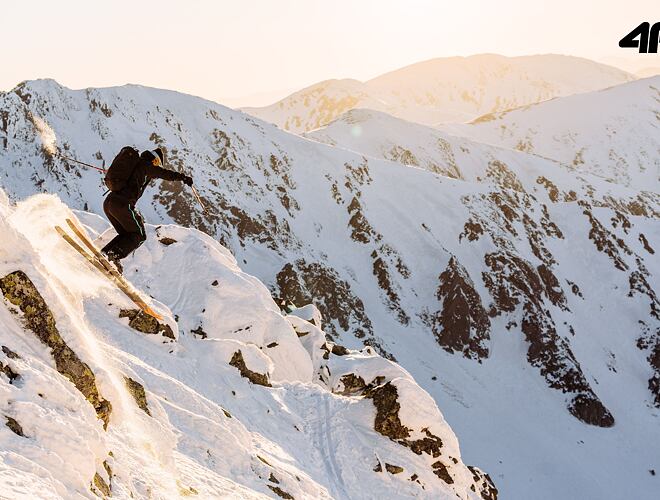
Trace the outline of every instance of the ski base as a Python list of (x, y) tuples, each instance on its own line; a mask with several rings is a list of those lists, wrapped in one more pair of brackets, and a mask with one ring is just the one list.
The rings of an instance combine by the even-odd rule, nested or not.
[(74, 233), (80, 240), (92, 253), (88, 252), (79, 244), (60, 226), (55, 226), (55, 229), (62, 238), (80, 254), (83, 256), (88, 263), (112, 282), (137, 306), (145, 313), (162, 322), (163, 317), (151, 308), (139, 295), (131, 286), (128, 282), (94, 245), (82, 228), (77, 225), (72, 219), (66, 219), (67, 223)]

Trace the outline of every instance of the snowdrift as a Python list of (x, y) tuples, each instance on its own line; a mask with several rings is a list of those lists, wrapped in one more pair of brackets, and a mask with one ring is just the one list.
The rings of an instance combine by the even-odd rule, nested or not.
[(205, 498), (496, 498), (497, 491), (488, 477), (476, 468), (463, 465), (457, 440), (432, 398), (400, 366), (377, 355), (370, 347), (356, 352), (326, 341), (319, 312), (312, 305), (285, 316), (265, 288), (256, 278), (242, 272), (232, 254), (206, 234), (174, 225), (148, 226), (148, 241), (126, 261), (125, 276), (164, 314), (168, 335), (143, 329), (131, 309), (132, 303), (79, 256), (52, 229), (67, 217), (78, 217), (100, 244), (112, 234), (103, 218), (84, 212), (73, 213), (54, 195), (36, 195), (13, 207), (0, 191), (0, 288), (4, 296), (0, 309), (0, 418), (6, 425), (0, 426), (0, 496), (11, 498), (176, 498), (180, 497)]

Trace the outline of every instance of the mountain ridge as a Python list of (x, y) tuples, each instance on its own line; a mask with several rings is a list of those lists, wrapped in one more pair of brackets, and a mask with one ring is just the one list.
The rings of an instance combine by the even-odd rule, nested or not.
[(248, 113), (276, 124), (281, 128), (296, 133), (307, 132), (323, 126), (350, 109), (358, 107), (373, 108), (401, 118), (433, 126), (446, 122), (464, 122), (486, 113), (504, 110), (558, 96), (588, 91), (634, 80), (634, 76), (616, 68), (582, 58), (552, 54), (529, 56), (509, 57), (493, 54), (480, 54), (466, 57), (435, 58), (405, 66), (363, 82), (349, 80), (351, 85), (340, 85), (344, 80), (323, 81), (305, 88), (269, 106), (241, 108)]
[[(1, 97), (0, 108), (7, 120), (0, 123), (0, 183), (15, 200), (40, 192), (57, 193), (73, 207), (102, 214), (100, 175), (50, 156), (42, 144), (36, 116), (51, 129), (59, 149), (83, 160), (106, 161), (124, 144), (166, 148), (170, 167), (193, 174), (196, 185), (212, 214), (204, 214), (191, 194), (174, 183), (147, 190), (140, 206), (148, 221), (197, 227), (230, 248), (242, 266), (268, 286), (271, 292), (301, 305), (313, 300), (323, 314), (326, 334), (351, 349), (369, 347), (398, 360), (433, 397), (460, 438), (463, 455), (490, 473), (501, 494), (553, 498), (569, 494), (612, 496), (651, 491), (653, 479), (647, 470), (657, 468), (652, 448), (657, 416), (654, 381), (660, 374), (652, 355), (658, 340), (652, 308), (657, 307), (657, 221), (660, 211), (657, 195), (610, 183), (524, 152), (496, 148), (448, 135), (434, 161), (448, 173), (411, 169), (400, 162), (380, 160), (292, 135), (244, 114), (182, 96), (137, 89), (68, 91), (61, 88), (37, 89), (29, 85)], [(624, 485), (615, 480), (622, 467), (632, 480)], [(636, 458), (622, 465), (614, 449)], [(573, 472), (587, 468), (595, 483)], [(553, 474), (540, 473), (549, 459), (553, 464)], [(190, 327), (206, 330), (206, 316)], [(519, 478), (537, 478), (533, 486)]]

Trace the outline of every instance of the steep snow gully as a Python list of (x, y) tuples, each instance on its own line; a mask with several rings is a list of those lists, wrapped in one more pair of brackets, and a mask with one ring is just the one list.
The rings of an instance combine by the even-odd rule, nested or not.
[(165, 317), (162, 326), (130, 309), (133, 304), (60, 239), (52, 228), (68, 217), (77, 217), (100, 245), (113, 235), (103, 218), (84, 212), (73, 212), (54, 195), (35, 195), (13, 206), (0, 190), (0, 285), (4, 298), (0, 310), (0, 419), (0, 492), (1, 498), (222, 498), (496, 498), (497, 491), (487, 475), (462, 463), (457, 440), (433, 400), (400, 366), (375, 354), (370, 347), (355, 352), (326, 341), (315, 306), (306, 306), (284, 316), (259, 280), (241, 271), (231, 253), (204, 233), (174, 225), (148, 226), (148, 242), (126, 261), (125, 274)]

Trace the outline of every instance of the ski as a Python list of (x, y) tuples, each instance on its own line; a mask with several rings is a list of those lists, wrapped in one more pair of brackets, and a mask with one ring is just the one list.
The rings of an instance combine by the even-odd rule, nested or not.
[(67, 233), (64, 229), (59, 226), (55, 226), (56, 230), (61, 237), (80, 254), (85, 258), (87, 262), (112, 282), (133, 302), (144, 312), (149, 315), (158, 320), (162, 320), (164, 318), (152, 309), (139, 295), (126, 280), (98, 250), (89, 239), (73, 221), (67, 218), (67, 222), (77, 236), (92, 253), (91, 255)]

